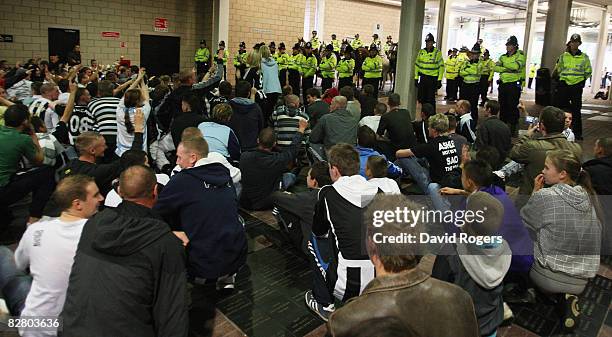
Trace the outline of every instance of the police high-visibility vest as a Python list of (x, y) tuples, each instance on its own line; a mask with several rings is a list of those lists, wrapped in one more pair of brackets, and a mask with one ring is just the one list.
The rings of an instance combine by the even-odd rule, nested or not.
[(300, 60), (303, 55), (301, 54), (298, 54), (294, 55), (289, 55), (289, 59), (288, 57), (289, 62), (287, 68), (287, 69), (292, 70), (300, 71)]
[(373, 58), (368, 56), (363, 62), (362, 67), (363, 72), (364, 70), (364, 78), (382, 78), (382, 58), (378, 55)]
[(237, 67), (246, 66), (246, 59), (247, 55), (246, 51), (239, 51), (234, 57), (234, 66)]
[[(227, 65), (227, 63), (229, 56), (229, 51), (226, 49), (224, 49), (222, 61), (223, 65)], [(218, 56), (219, 51), (218, 49), (217, 54)]]
[(311, 44), (313, 49), (319, 49), (320, 45), (320, 41), (319, 41), (318, 37), (313, 37), (310, 41)]
[(308, 56), (304, 55), (299, 59), (300, 69), (300, 71), (303, 77), (314, 77), (315, 74), (317, 69), (318, 63), (316, 57), (312, 54)]
[(415, 78), (418, 79), (420, 75), (434, 76), (441, 80), (444, 74), (444, 62), (441, 53), (436, 49), (438, 48), (433, 48), (431, 52), (429, 52), (425, 49), (420, 49), (415, 64)]
[(355, 64), (355, 60), (353, 59), (343, 59), (338, 63), (337, 68), (339, 78), (343, 78), (352, 77), (354, 73)]
[(335, 52), (339, 52), (340, 50), (340, 41), (336, 39), (334, 40), (332, 40), (331, 43), (333, 47), (333, 51)]
[(285, 52), (286, 53), (281, 53), (277, 55), (277, 61), (279, 68), (279, 70), (284, 70), (288, 69), (289, 64), (292, 62), (291, 57), (290, 55)]
[(194, 62), (206, 62), (209, 60), (210, 56), (210, 52), (208, 48), (198, 48), (196, 51), (194, 60), (196, 61)]
[(559, 58), (555, 70), (559, 75), (559, 79), (569, 85), (573, 85), (582, 82), (591, 77), (592, 69), (589, 57), (584, 52), (578, 51), (575, 56), (566, 51)]
[(459, 59), (456, 57), (449, 57), (445, 62), (445, 64), (446, 78), (450, 80), (455, 80), (458, 75), (461, 63)]
[(355, 39), (351, 42), (351, 46), (353, 49), (357, 49), (363, 46), (363, 41), (360, 39)]
[(535, 78), (536, 73), (537, 69), (538, 68), (534, 65), (531, 65), (530, 67), (529, 74), (529, 78)]
[(525, 56), (523, 52), (518, 49), (514, 54), (510, 55), (506, 54), (501, 55), (499, 59), (494, 68), (494, 72), (500, 73), (500, 79), (502, 83), (518, 82), (524, 79), (525, 75), (525, 64), (526, 60)]
[(329, 57), (323, 57), (319, 66), (319, 68), (321, 71), (321, 76), (324, 78), (335, 78), (335, 68), (337, 64), (337, 60), (335, 54), (332, 53)]
[(479, 83), (481, 76), (481, 62), (477, 60), (475, 61), (471, 61), (462, 63), (462, 67), (459, 73), (462, 78), (464, 83), (468, 84)]
[(488, 76), (488, 80), (490, 81), (493, 79), (494, 73), (493, 69), (495, 65), (495, 62), (491, 59), (486, 59), (488, 60), (481, 59), (481, 75), (485, 75)]

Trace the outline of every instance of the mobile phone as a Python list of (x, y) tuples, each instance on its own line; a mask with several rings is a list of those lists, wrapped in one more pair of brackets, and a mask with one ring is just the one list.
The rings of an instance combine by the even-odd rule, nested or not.
[(539, 118), (532, 116), (526, 116), (526, 122), (532, 124), (538, 124), (539, 122)]

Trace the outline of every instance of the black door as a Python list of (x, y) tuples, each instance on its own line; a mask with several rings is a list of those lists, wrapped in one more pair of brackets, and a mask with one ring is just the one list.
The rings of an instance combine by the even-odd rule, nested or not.
[(169, 75), (179, 72), (180, 56), (180, 38), (167, 36), (147, 35), (142, 34), (140, 37), (140, 58), (141, 62), (140, 66), (145, 67), (148, 74), (157, 76), (164, 75)]
[(65, 62), (67, 53), (73, 50), (74, 46), (80, 43), (80, 34), (79, 30), (70, 29), (54, 28), (48, 28), (48, 36), (49, 56), (54, 55), (59, 55), (61, 62)]

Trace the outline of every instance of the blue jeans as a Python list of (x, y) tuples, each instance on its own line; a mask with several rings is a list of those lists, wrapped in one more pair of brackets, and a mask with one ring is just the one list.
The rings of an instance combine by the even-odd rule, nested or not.
[(19, 316), (25, 305), (25, 301), (30, 290), (32, 282), (32, 277), (24, 273), (17, 268), (13, 252), (8, 248), (4, 246), (0, 246), (0, 290), (2, 293), (11, 315), (15, 316)]
[(419, 187), (431, 198), (434, 208), (437, 210), (443, 211), (450, 210), (450, 204), (446, 198), (440, 194), (440, 190), (441, 186), (437, 183), (431, 182), (429, 171), (425, 166), (427, 163), (426, 159), (422, 158), (418, 158), (414, 157), (401, 158), (396, 161), (396, 164), (401, 167), (404, 172), (408, 172), (416, 182)]

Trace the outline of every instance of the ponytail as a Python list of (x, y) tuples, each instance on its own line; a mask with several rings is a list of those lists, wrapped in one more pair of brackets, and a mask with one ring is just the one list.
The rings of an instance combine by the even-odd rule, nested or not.
[(124, 113), (124, 117), (126, 129), (128, 134), (133, 134), (135, 130), (134, 127), (133, 123), (131, 121), (129, 112), (129, 108), (125, 108)]
[(603, 215), (604, 213), (596, 193), (592, 185), (590, 175), (587, 170), (581, 169), (581, 170), (576, 181), (576, 184), (581, 186), (588, 194), (592, 205), (594, 208), (598, 219), (603, 226), (604, 221)]

